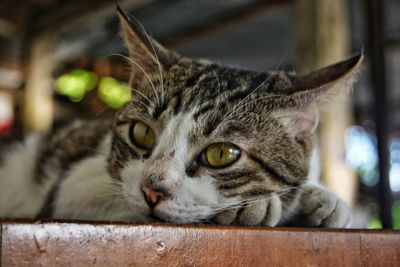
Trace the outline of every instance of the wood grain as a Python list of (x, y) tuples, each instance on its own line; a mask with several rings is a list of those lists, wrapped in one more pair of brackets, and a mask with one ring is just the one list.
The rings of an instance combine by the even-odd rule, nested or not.
[(199, 226), (108, 224), (99, 224), (60, 222), (33, 223), (27, 222), (2, 222), (2, 243), (1, 266), (386, 266), (400, 266), (400, 232), (390, 231), (311, 229), (287, 228), (266, 228)]

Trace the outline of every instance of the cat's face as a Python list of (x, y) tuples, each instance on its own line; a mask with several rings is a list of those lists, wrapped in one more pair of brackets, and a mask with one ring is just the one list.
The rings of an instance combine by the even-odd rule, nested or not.
[(134, 211), (146, 216), (154, 216), (164, 221), (180, 223), (198, 222), (209, 218), (221, 211), (261, 198), (268, 198), (271, 193), (284, 194), (302, 184), (307, 178), (312, 147), (312, 137), (318, 121), (317, 103), (327, 83), (335, 81), (344, 76), (356, 66), (359, 59), (354, 58), (333, 69), (324, 69), (324, 80), (316, 81), (315, 73), (303, 78), (282, 72), (260, 73), (229, 68), (203, 61), (198, 61), (180, 57), (162, 47), (154, 41), (150, 42), (141, 32), (130, 25), (120, 13), (126, 42), (130, 52), (133, 69), (131, 83), (133, 90), (133, 100), (117, 114), (114, 125), (114, 135), (109, 170), (113, 177), (122, 181), (123, 195)]

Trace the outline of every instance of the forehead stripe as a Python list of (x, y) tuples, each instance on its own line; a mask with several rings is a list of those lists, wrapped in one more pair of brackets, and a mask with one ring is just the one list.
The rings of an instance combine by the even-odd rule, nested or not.
[(237, 90), (232, 92), (232, 94), (228, 97), (228, 101), (231, 102), (236, 102), (246, 97), (250, 94), (262, 87), (264, 88), (269, 87), (266, 85), (269, 79), (267, 75), (265, 74), (261, 74), (255, 77), (254, 77), (249, 81), (247, 85), (247, 89), (243, 90)]
[(195, 112), (193, 116), (194, 119), (197, 123), (198, 118), (202, 115), (211, 110), (214, 109), (214, 105), (210, 104), (207, 104), (205, 105)]
[(178, 114), (182, 107), (182, 93), (183, 92), (179, 91), (174, 94), (173, 99), (175, 99), (175, 102), (173, 108), (173, 113), (174, 115)]
[(211, 117), (210, 117), (205, 125), (203, 132), (203, 135), (206, 136), (210, 135), (218, 126), (221, 122), (221, 120), (220, 116), (213, 116)]
[(165, 102), (163, 102), (159, 104), (155, 107), (153, 114), (153, 117), (156, 119), (158, 119), (163, 112), (167, 109), (167, 103)]
[(254, 92), (255, 88), (251, 87), (248, 88), (244, 90), (237, 90), (235, 91), (227, 98), (228, 102), (233, 103), (237, 102), (237, 101), (241, 100), (246, 97), (250, 94)]

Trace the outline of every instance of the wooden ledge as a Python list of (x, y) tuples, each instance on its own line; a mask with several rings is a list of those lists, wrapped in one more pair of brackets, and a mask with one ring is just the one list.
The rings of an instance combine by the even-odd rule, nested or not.
[(1, 266), (144, 266), (375, 266), (400, 266), (400, 231), (351, 230), (282, 228), (229, 227), (205, 226), (155, 225), (124, 224), (57, 222), (20, 222), (2, 221), (1, 226)]

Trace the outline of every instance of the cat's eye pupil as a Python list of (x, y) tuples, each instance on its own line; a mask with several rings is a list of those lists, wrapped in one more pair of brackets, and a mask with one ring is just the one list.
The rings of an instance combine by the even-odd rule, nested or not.
[(149, 126), (141, 122), (135, 122), (132, 126), (130, 133), (130, 137), (133, 143), (137, 146), (144, 149), (149, 150), (153, 148), (155, 142), (155, 138), (154, 133)]
[(207, 147), (205, 151), (203, 152), (204, 156), (203, 157), (205, 162), (203, 162), (205, 165), (213, 167), (218, 168), (226, 167), (232, 164), (238, 160), (240, 155), (240, 150), (235, 145), (228, 143), (216, 143)]

